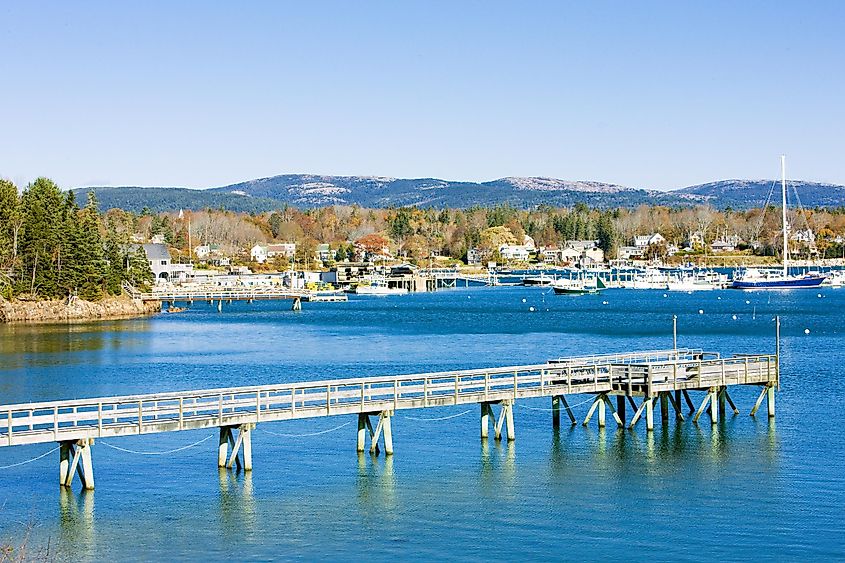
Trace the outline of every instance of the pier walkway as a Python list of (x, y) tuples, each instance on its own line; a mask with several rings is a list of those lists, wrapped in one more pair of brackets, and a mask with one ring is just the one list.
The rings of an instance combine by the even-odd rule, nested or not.
[[(632, 428), (643, 418), (648, 431), (652, 430), (654, 406), (659, 404), (664, 422), (669, 420), (670, 404), (678, 422), (685, 419), (682, 401), (689, 407), (695, 423), (708, 410), (713, 424), (725, 413), (726, 403), (738, 414), (728, 390), (733, 386), (761, 386), (761, 392), (750, 414), (754, 415), (767, 397), (768, 416), (774, 417), (779, 374), (777, 354), (757, 354), (722, 357), (717, 353), (691, 349), (673, 349), (553, 359), (542, 364), (402, 375), (379, 376), (229, 388), (19, 404), (0, 405), (0, 447), (55, 442), (60, 444), (60, 484), (69, 487), (76, 471), (85, 488), (94, 488), (91, 448), (97, 439), (219, 427), (218, 466), (252, 468), (251, 432), (257, 424), (294, 419), (350, 415), (358, 416), (357, 450), (364, 452), (368, 435), (371, 453), (379, 453), (381, 443), (386, 454), (393, 454), (391, 416), (399, 410), (471, 404), (480, 404), (481, 437), (486, 439), (492, 426), (495, 438), (515, 439), (513, 409), (516, 400), (549, 396), (552, 400), (552, 424), (559, 427), (561, 409), (574, 425), (578, 422), (566, 399), (573, 394), (595, 395), (583, 424), (588, 424), (595, 414), (599, 426), (606, 426), (608, 411), (618, 426)], [(690, 395), (692, 391), (705, 392), (697, 410)], [(626, 420), (626, 404), (634, 410), (630, 421)]]
[(320, 292), (307, 289), (297, 289), (281, 287), (255, 287), (178, 287), (162, 289), (155, 289), (150, 292), (143, 292), (131, 287), (125, 288), (132, 298), (144, 301), (157, 301), (173, 305), (178, 302), (191, 304), (195, 301), (200, 302), (217, 303), (218, 310), (222, 310), (222, 302), (244, 301), (251, 302), (259, 300), (293, 300), (293, 310), (300, 310), (302, 302), (347, 301), (347, 295), (337, 292)]

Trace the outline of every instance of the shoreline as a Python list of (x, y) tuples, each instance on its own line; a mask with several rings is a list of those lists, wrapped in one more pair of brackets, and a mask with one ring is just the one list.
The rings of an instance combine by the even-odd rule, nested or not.
[(10, 301), (0, 297), (0, 324), (65, 323), (134, 318), (152, 315), (161, 312), (161, 304), (156, 301), (143, 301), (122, 295), (103, 298), (95, 302), (76, 299), (25, 301), (14, 299)]

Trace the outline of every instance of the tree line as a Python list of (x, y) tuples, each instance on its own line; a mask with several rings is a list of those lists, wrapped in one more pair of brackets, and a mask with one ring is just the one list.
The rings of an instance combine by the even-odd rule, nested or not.
[(97, 300), (107, 295), (120, 295), (124, 281), (142, 287), (152, 282), (152, 274), (143, 249), (130, 243), (131, 229), (122, 222), (100, 214), (96, 198), (91, 192), (83, 206), (77, 204), (73, 192), (62, 192), (56, 184), (47, 178), (37, 178), (20, 193), (12, 182), (0, 179), (0, 295), (8, 299), (15, 297), (36, 299), (77, 297), (88, 300)]

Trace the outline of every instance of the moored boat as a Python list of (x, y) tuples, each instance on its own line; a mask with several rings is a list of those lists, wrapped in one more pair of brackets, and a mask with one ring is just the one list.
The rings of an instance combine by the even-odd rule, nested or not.
[(782, 223), (783, 253), (783, 264), (781, 270), (769, 269), (758, 269), (750, 268), (739, 271), (735, 274), (732, 287), (736, 289), (793, 289), (818, 287), (824, 282), (826, 275), (817, 272), (807, 273), (798, 275), (790, 274), (788, 270), (788, 259), (789, 255), (788, 244), (789, 238), (788, 233), (785, 156), (781, 155)]
[(554, 281), (551, 286), (556, 294), (579, 294), (596, 293), (607, 288), (600, 277), (579, 277), (577, 278), (561, 278)]

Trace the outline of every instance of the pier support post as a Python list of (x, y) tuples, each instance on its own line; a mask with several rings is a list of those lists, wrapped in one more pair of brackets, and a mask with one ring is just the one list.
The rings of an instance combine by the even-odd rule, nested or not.
[[(244, 469), (244, 471), (252, 471), (252, 465), (251, 430), (256, 426), (250, 422), (236, 427), (230, 426), (220, 427), (218, 450), (218, 468), (231, 468), (235, 465), (237, 469)], [(238, 429), (237, 439), (234, 438), (233, 433), (234, 428)], [(231, 453), (228, 452), (231, 445)]]
[(94, 479), (93, 466), (91, 452), (91, 447), (94, 443), (93, 439), (84, 438), (76, 441), (64, 441), (60, 443), (60, 484), (64, 487), (71, 487), (74, 475), (78, 474), (84, 490), (94, 490)]
[(226, 465), (228, 457), (229, 446), (229, 442), (231, 438), (231, 427), (220, 427), (219, 430), (218, 455), (218, 467), (223, 469)]
[(767, 388), (767, 402), (768, 418), (775, 418), (775, 386), (771, 383)]
[(676, 420), (684, 422), (685, 418), (681, 410), (680, 396), (681, 396), (680, 392), (676, 391), (673, 399), (672, 394), (667, 392), (667, 398), (675, 411)]
[[(686, 403), (689, 409), (689, 414), (696, 412), (696, 410), (694, 404), (691, 399), (687, 390), (683, 390), (682, 393), (684, 397)], [(680, 401), (679, 404), (680, 406)]]
[(573, 426), (577, 425), (577, 420), (574, 415), (571, 409), (565, 396), (561, 394), (559, 397), (560, 401), (563, 405), (571, 422), (572, 427)]
[(292, 311), (301, 311), (302, 307), (301, 298), (297, 296), (294, 300), (292, 307)]
[(661, 392), (660, 395), (661, 421), (664, 426), (668, 424), (669, 415), (668, 392)]
[[(371, 439), (370, 451), (371, 455), (377, 455), (380, 453), (379, 440), (383, 436), (384, 447), (386, 456), (394, 454), (393, 444), (391, 419), (392, 415), (392, 411), (382, 411), (378, 413), (359, 413), (358, 418), (357, 449), (359, 453), (365, 450), (367, 432)], [(379, 414), (379, 419), (375, 429), (374, 429), (370, 420), (370, 415)]]
[(560, 396), (554, 395), (556, 396), (552, 396), (552, 420), (553, 428), (557, 430), (560, 426)]
[(654, 427), (653, 412), (653, 408), (654, 398), (650, 397), (646, 397), (646, 425), (647, 431), (653, 431)]
[(618, 414), (619, 419), (621, 420), (622, 426), (624, 426), (626, 419), (626, 397), (622, 395), (617, 395), (616, 400), (617, 405), (616, 409)]
[(709, 389), (710, 399), (711, 424), (717, 424), (719, 419), (719, 405), (717, 404), (718, 400), (718, 387), (713, 387)]
[(515, 433), (513, 417), (513, 402), (510, 400), (504, 400), (500, 402), (501, 406), (501, 410), (497, 418), (492, 408), (492, 402), (481, 402), (481, 435), (482, 439), (488, 438), (489, 426), (492, 421), (494, 433), (494, 440), (502, 440), (502, 427), (505, 426), (508, 441), (515, 441)]
[(364, 452), (368, 419), (368, 415), (361, 412), (358, 416), (357, 449), (356, 447), (357, 452)]
[(515, 440), (515, 434), (513, 414), (513, 403), (510, 401), (506, 401), (508, 402), (503, 403), (503, 409), (505, 417), (507, 433), (507, 438), (509, 442)]
[(719, 400), (718, 405), (718, 416), (724, 419), (726, 415), (726, 399), (727, 387), (723, 386), (719, 388), (718, 396)]
[(73, 455), (72, 450), (72, 442), (60, 442), (60, 485), (65, 486), (68, 481), (71, 459)]
[(489, 428), (489, 420), (492, 410), (489, 403), (483, 402), (480, 404), (481, 414), (480, 412), (481, 432), (481, 438), (484, 439), (488, 438)]
[(218, 312), (222, 312), (222, 300), (221, 298), (218, 302), (217, 308)]
[(603, 429), (606, 425), (606, 418), (604, 396), (599, 394), (598, 401), (599, 399), (598, 408), (598, 427)]

